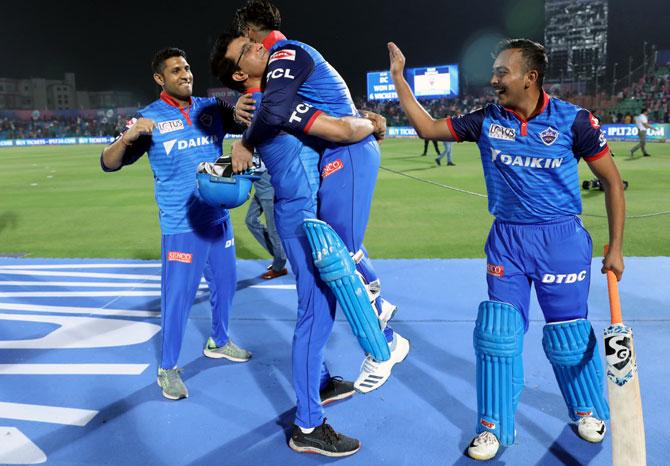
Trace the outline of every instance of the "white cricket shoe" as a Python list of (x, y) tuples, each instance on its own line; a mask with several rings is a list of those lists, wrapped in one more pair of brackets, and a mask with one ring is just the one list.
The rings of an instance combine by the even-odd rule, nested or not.
[(363, 362), (361, 368), (361, 372), (354, 384), (354, 388), (361, 393), (367, 393), (379, 388), (386, 382), (390, 375), (394, 365), (404, 360), (408, 355), (410, 348), (410, 342), (396, 332), (394, 335), (394, 341), (395, 347), (391, 352), (390, 359), (382, 362), (378, 362), (368, 355)]
[(495, 434), (489, 431), (484, 431), (475, 437), (471, 442), (467, 450), (467, 453), (470, 458), (483, 461), (491, 459), (496, 456), (500, 446), (500, 443)]
[(592, 416), (586, 416), (588, 417), (583, 417), (577, 422), (578, 433), (581, 438), (592, 443), (598, 443), (603, 441), (606, 430), (605, 422)]
[(395, 315), (398, 309), (399, 308), (395, 305), (382, 298), (381, 301), (381, 311), (379, 314), (378, 318), (380, 322), (380, 326), (383, 331), (389, 322)]

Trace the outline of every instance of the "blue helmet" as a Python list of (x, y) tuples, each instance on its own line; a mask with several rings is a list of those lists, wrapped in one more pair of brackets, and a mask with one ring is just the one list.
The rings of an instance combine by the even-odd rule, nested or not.
[(242, 174), (233, 174), (229, 158), (221, 158), (215, 163), (208, 163), (204, 162), (199, 165), (196, 177), (197, 185), (197, 189), (200, 196), (207, 204), (217, 207), (222, 207), (228, 209), (235, 208), (243, 204), (248, 200), (253, 182), (261, 178), (253, 172), (249, 171)]

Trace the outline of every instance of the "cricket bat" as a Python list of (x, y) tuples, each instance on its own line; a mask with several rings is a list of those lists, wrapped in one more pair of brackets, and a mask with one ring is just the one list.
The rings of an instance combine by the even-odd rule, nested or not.
[[(607, 271), (607, 277), (611, 319), (611, 325), (604, 330), (604, 343), (606, 359), (606, 371), (610, 410), (610, 420), (612, 451), (612, 466), (646, 466), (646, 452), (644, 426), (639, 381), (636, 363), (632, 328), (623, 325), (617, 278), (613, 272)], [(604, 252), (607, 254), (607, 245)]]

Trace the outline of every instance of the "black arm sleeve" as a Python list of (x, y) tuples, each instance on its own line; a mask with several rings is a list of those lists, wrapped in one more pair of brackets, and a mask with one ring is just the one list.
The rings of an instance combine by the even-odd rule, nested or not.
[(223, 101), (217, 97), (217, 104), (220, 114), (224, 132), (231, 134), (241, 134), (245, 131), (246, 127), (245, 125), (237, 123), (234, 118), (234, 113), (235, 107), (226, 102)]

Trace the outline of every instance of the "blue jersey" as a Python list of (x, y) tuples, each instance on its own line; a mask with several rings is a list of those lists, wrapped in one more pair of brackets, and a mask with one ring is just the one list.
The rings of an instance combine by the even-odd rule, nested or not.
[[(137, 118), (150, 118), (157, 124), (151, 136), (142, 136), (125, 151), (122, 165), (132, 164), (146, 152), (154, 175), (155, 187), (155, 196), (159, 211), (159, 221), (163, 234), (175, 234), (197, 230), (221, 223), (229, 217), (226, 209), (209, 206), (199, 198), (196, 187), (196, 170), (199, 162), (213, 162), (222, 154), (222, 144), (226, 129), (240, 133), (240, 129), (233, 121), (233, 107), (215, 98), (204, 98), (192, 97), (190, 106), (181, 109), (177, 102), (165, 93), (161, 93), (161, 98), (140, 110), (135, 118), (129, 122), (126, 130), (132, 127)], [(111, 171), (102, 164), (105, 171)]]
[[(315, 218), (317, 214), (317, 194), (319, 186), (319, 153), (310, 146), (305, 144), (294, 136), (285, 132), (281, 132), (276, 135), (255, 146), (271, 176), (271, 182), (274, 189), (276, 226), (280, 235), (283, 239), (303, 235), (302, 224), (305, 218)], [(256, 102), (256, 106), (262, 108), (264, 102), (262, 93), (257, 90), (250, 90)]]
[(299, 132), (306, 132), (318, 114), (323, 111), (334, 117), (351, 116), (359, 116), (346, 84), (339, 74), (314, 48), (301, 42), (288, 40), (276, 31), (270, 35), (272, 42), (263, 41), (270, 54), (266, 74), (266, 85), (264, 91), (262, 104), (250, 126), (245, 133), (244, 138), (250, 145), (255, 146), (278, 132), (280, 127)]
[(514, 112), (499, 105), (492, 104), (466, 115), (445, 119), (456, 141), (475, 141), (480, 149), (488, 195), (489, 211), (498, 220), (519, 223), (542, 223), (580, 214), (582, 209), (577, 164), (580, 158), (593, 161), (609, 153), (607, 142), (596, 118), (586, 110), (543, 93), (543, 105), (540, 111), (526, 120)]

